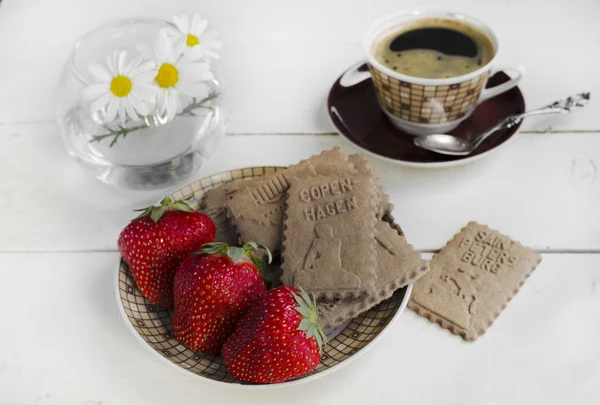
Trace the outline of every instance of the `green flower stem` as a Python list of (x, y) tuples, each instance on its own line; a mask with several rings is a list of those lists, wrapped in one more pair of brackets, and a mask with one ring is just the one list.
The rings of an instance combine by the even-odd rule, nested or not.
[(106, 138), (113, 137), (115, 138), (110, 142), (110, 147), (114, 146), (117, 142), (118, 138), (122, 136), (125, 137), (128, 133), (136, 130), (148, 128), (150, 126), (147, 124), (143, 124), (133, 127), (123, 127), (119, 125), (119, 130), (112, 129), (106, 125), (105, 127), (110, 133), (99, 135), (93, 135), (91, 142), (99, 142)]
[[(110, 144), (110, 147), (114, 146), (119, 138), (120, 137), (124, 137), (129, 133), (137, 130), (149, 128), (151, 124), (143, 123), (133, 127), (125, 127), (119, 124), (118, 129), (113, 129), (106, 125), (104, 127), (109, 133), (98, 135), (94, 135), (90, 141), (91, 142), (99, 142), (107, 138), (113, 138)], [(218, 97), (218, 93), (212, 93), (199, 101), (194, 98), (191, 103), (176, 116), (194, 116), (193, 112), (195, 109), (202, 108), (213, 110), (213, 108), (204, 104)]]
[(211, 93), (206, 97), (202, 100), (198, 101), (194, 98), (192, 103), (182, 110), (182, 111), (179, 115), (193, 115), (192, 112), (194, 109), (201, 108), (207, 108), (212, 110), (214, 108), (206, 106), (203, 104), (206, 103), (216, 98), (219, 95), (216, 93)]

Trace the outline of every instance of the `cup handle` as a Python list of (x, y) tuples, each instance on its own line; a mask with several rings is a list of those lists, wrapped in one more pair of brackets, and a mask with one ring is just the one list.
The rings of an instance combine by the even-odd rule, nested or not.
[(479, 99), (478, 104), (490, 98), (494, 97), (511, 89), (517, 85), (524, 75), (525, 71), (523, 67), (502, 67), (494, 69), (490, 74), (490, 78), (496, 73), (500, 71), (504, 71), (513, 72), (514, 76), (508, 81), (502, 84), (483, 90), (481, 94)]
[(345, 72), (342, 76), (340, 80), (340, 85), (344, 87), (350, 87), (355, 85), (371, 77), (370, 70), (360, 71), (359, 68), (367, 62), (365, 60), (361, 60), (356, 63)]

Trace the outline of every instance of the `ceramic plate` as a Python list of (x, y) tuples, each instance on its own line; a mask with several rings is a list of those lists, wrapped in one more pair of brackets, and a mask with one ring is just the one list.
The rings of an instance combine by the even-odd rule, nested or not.
[[(404, 309), (409, 298), (412, 285), (399, 290), (389, 299), (345, 324), (333, 330), (326, 331), (331, 343), (324, 348), (321, 363), (308, 375), (289, 382), (270, 385), (253, 385), (239, 382), (229, 375), (220, 356), (191, 351), (185, 347), (174, 338), (172, 330), (172, 311), (158, 309), (146, 300), (136, 286), (127, 264), (122, 259), (116, 274), (115, 286), (118, 305), (127, 325), (137, 339), (163, 361), (192, 376), (217, 383), (247, 387), (266, 387), (294, 385), (321, 377), (349, 363), (361, 354), (383, 335), (384, 331), (393, 323)], [(190, 203), (194, 208), (198, 208), (205, 192), (210, 189), (238, 178), (249, 178), (271, 173), (284, 168), (280, 167), (256, 167), (220, 173), (194, 182), (171, 194), (175, 200), (192, 196)], [(400, 230), (390, 216), (389, 221)]]
[[(516, 134), (520, 124), (503, 131), (499, 131), (488, 138), (473, 154), (464, 157), (440, 155), (417, 147), (413, 142), (414, 137), (394, 127), (378, 105), (372, 80), (368, 79), (356, 85), (349, 87), (341, 86), (339, 78), (331, 88), (328, 99), (328, 114), (334, 126), (343, 137), (364, 152), (387, 161), (407, 166), (425, 168), (447, 167), (466, 163), (487, 155), (496, 150)], [(524, 99), (520, 89), (516, 87), (484, 102), (477, 107), (472, 115), (454, 130), (449, 133), (467, 140), (496, 124), (508, 115), (525, 112)], [(488, 86), (495, 86), (510, 79), (505, 73), (499, 72), (489, 79)], [(368, 65), (364, 64), (359, 70), (366, 70)]]

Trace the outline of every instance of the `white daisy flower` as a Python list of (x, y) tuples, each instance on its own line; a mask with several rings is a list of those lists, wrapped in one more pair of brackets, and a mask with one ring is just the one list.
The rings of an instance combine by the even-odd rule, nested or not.
[(92, 64), (89, 69), (96, 82), (83, 89), (82, 95), (83, 99), (88, 101), (93, 100), (90, 107), (91, 112), (95, 113), (101, 110), (105, 110), (105, 120), (112, 123), (118, 115), (123, 123), (128, 115), (133, 120), (138, 121), (140, 116), (145, 116), (149, 114), (150, 110), (149, 104), (154, 102), (158, 89), (151, 83), (156, 75), (153, 61), (142, 62), (140, 57), (127, 64), (127, 51), (115, 51), (112, 56), (106, 58), (106, 67), (96, 64)]
[(159, 91), (157, 101), (157, 110), (160, 116), (164, 117), (166, 115), (168, 121), (172, 120), (176, 114), (182, 107), (181, 95), (186, 95), (194, 98), (205, 97), (209, 92), (209, 87), (200, 82), (213, 80), (213, 75), (209, 68), (208, 63), (200, 62), (195, 62), (188, 56), (184, 54), (182, 55), (179, 48), (174, 48), (164, 32), (161, 31), (158, 37), (156, 45), (155, 54), (156, 69), (157, 73), (154, 79), (156, 85)]
[(176, 37), (176, 41), (177, 47), (181, 47), (182, 50), (197, 59), (205, 59), (209, 61), (212, 59), (218, 59), (220, 55), (215, 51), (222, 47), (222, 43), (218, 38), (218, 31), (212, 28), (208, 28), (208, 23), (207, 19), (202, 17), (199, 13), (193, 15), (191, 23), (187, 15), (174, 16), (173, 21), (177, 29), (172, 32)]

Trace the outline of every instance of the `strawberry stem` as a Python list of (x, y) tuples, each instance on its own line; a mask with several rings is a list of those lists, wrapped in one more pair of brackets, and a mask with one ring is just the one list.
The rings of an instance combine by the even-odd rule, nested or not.
[(294, 294), (294, 298), (299, 306), (294, 308), (302, 315), (303, 318), (297, 329), (300, 330), (305, 331), (307, 339), (314, 337), (321, 351), (328, 342), (327, 338), (318, 320), (318, 311), (314, 297), (311, 298), (310, 296), (304, 289), (300, 288), (300, 294)]
[(220, 242), (212, 242), (203, 245), (201, 249), (197, 254), (225, 254), (235, 263), (243, 257), (248, 257), (263, 274), (265, 267), (265, 261), (257, 255), (254, 251), (259, 249), (263, 249), (267, 252), (268, 258), (268, 263), (272, 263), (272, 255), (269, 249), (262, 245), (256, 242), (247, 242), (241, 247), (228, 246), (226, 243)]
[(136, 220), (148, 216), (156, 223), (162, 216), (167, 210), (171, 210), (187, 212), (192, 212), (194, 211), (186, 201), (192, 198), (192, 197), (185, 198), (187, 199), (173, 201), (170, 196), (168, 196), (163, 198), (159, 205), (155, 206), (151, 206), (146, 208), (138, 209), (134, 210), (134, 212), (140, 212), (142, 213), (133, 220)]

